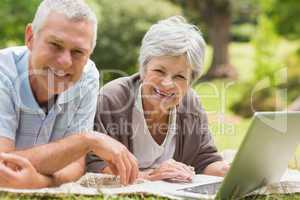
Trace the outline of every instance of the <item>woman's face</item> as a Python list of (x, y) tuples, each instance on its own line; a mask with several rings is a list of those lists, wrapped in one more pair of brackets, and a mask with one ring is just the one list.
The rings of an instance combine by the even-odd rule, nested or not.
[(168, 110), (173, 107), (179, 104), (183, 97), (186, 93), (190, 85), (192, 69), (188, 64), (186, 56), (167, 56), (155, 57), (150, 60), (146, 66), (146, 70), (142, 78), (143, 82), (142, 89), (143, 105), (147, 107), (148, 106), (157, 110)]

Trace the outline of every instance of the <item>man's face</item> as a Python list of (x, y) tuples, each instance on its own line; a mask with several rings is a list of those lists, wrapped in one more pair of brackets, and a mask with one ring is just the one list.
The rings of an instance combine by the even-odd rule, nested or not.
[(31, 52), (29, 59), (30, 72), (31, 78), (35, 78), (35, 82), (41, 88), (47, 92), (48, 96), (59, 94), (66, 90), (80, 79), (84, 67), (87, 62), (92, 50), (93, 27), (91, 23), (87, 21), (72, 21), (62, 14), (56, 13), (50, 13), (48, 16), (44, 24), (38, 33), (33, 35), (31, 24), (26, 28), (26, 44)]

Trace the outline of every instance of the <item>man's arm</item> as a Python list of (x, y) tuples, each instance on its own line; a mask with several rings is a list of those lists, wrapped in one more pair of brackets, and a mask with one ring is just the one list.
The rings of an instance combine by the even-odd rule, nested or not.
[(78, 134), (69, 136), (58, 141), (24, 150), (12, 152), (15, 154), (19, 155), (28, 159), (40, 174), (51, 175), (62, 169), (71, 163), (77, 160), (85, 155), (89, 152), (93, 152), (107, 162), (114, 174), (120, 175), (122, 184), (132, 183), (138, 177), (138, 166), (136, 158), (134, 157), (124, 145), (108, 136), (100, 133), (87, 133), (83, 134)]
[[(36, 188), (48, 187), (57, 186), (67, 182), (75, 181), (81, 177), (84, 173), (85, 165), (84, 161), (85, 157), (83, 157), (76, 161), (70, 164), (64, 168), (56, 172), (51, 176), (47, 176), (40, 174), (36, 174), (36, 171), (30, 169), (32, 165), (31, 163), (24, 162), (24, 160), (18, 157), (12, 157), (14, 158), (9, 157), (5, 166), (2, 164), (2, 175), (0, 171), (0, 175), (2, 178), (10, 175), (10, 181), (6, 181), (7, 185), (6, 186), (16, 186), (15, 182), (19, 182), (18, 187), (23, 188), (33, 187)], [(0, 136), (0, 153), (5, 152), (11, 152), (15, 151), (14, 141), (10, 139)], [(33, 178), (25, 177), (19, 173), (15, 173), (15, 178), (12, 178), (12, 172), (7, 168), (14, 169), (17, 167), (19, 168), (21, 167), (26, 168), (27, 171), (30, 171), (31, 174), (27, 173), (27, 176), (33, 176), (38, 178), (34, 178), (34, 183), (30, 183), (20, 179), (33, 179)], [(5, 186), (4, 183), (0, 181), (0, 185)], [(22, 167), (19, 163), (23, 163)]]
[(0, 153), (5, 152), (10, 152), (14, 150), (15, 148), (14, 142), (10, 139), (3, 137), (0, 136)]
[(77, 181), (85, 172), (85, 156), (78, 160), (68, 165), (64, 168), (54, 173), (53, 178), (54, 179), (52, 184), (54, 185), (52, 186), (58, 186), (64, 183)]
[(18, 156), (14, 154), (5, 153), (1, 153), (0, 156), (0, 187), (16, 188), (21, 189), (27, 188), (28, 189), (47, 187), (47, 186), (51, 185), (52, 181), (52, 179), (42, 175), (38, 173), (32, 165), (27, 159), (20, 156)]
[(68, 165), (82, 157), (86, 154), (92, 150), (91, 145), (87, 138), (85, 134), (75, 134), (77, 135), (72, 135), (54, 142), (38, 146), (33, 147), (28, 149), (11, 152), (26, 158), (31, 162), (38, 172), (47, 175), (52, 175), (56, 172), (62, 169)]

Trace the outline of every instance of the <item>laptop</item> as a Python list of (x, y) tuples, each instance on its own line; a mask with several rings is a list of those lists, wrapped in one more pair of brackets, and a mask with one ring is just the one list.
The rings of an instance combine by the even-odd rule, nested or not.
[(232, 163), (229, 171), (223, 180), (212, 183), (195, 185), (191, 187), (182, 188), (176, 191), (177, 195), (188, 197), (198, 197), (204, 195), (214, 195), (218, 199), (238, 199), (261, 187), (271, 183), (279, 182), (281, 177), (287, 169), (289, 160), (292, 158), (298, 144), (300, 144), (300, 112), (257, 112), (254, 116), (246, 134)]

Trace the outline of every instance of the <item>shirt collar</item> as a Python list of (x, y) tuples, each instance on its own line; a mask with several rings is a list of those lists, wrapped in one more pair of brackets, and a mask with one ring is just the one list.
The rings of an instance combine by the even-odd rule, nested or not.
[(19, 103), (18, 101), (19, 106), (23, 108), (24, 109), (34, 110), (42, 113), (42, 111), (39, 106), (34, 96), (30, 85), (29, 78), (29, 67), (28, 63), (29, 59), (29, 51), (26, 51), (19, 61), (16, 63), (18, 71), (18, 76), (14, 82), (16, 91), (19, 96)]

